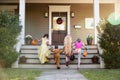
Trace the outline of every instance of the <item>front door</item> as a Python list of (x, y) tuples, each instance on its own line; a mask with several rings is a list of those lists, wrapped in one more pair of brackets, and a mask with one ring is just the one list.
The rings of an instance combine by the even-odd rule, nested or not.
[(66, 25), (67, 27), (66, 21), (67, 23), (67, 13), (65, 12), (53, 12), (52, 15), (52, 44), (55, 45), (63, 45), (64, 41), (64, 37), (65, 37), (67, 33), (67, 29)]

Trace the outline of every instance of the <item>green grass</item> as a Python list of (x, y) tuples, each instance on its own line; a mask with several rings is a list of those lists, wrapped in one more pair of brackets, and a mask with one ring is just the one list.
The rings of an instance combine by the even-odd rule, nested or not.
[(0, 69), (0, 80), (35, 80), (35, 76), (36, 77), (40, 76), (41, 71), (36, 69), (17, 69), (7, 68), (3, 68), (5, 69)]
[[(42, 71), (43, 70), (33, 69), (17, 69), (7, 68), (3, 68), (5, 69), (0, 69), (0, 80), (35, 80), (35, 77), (41, 76), (40, 75)], [(89, 80), (120, 80), (120, 69), (81, 69), (80, 72), (81, 73)]]
[(87, 78), (89, 79), (87, 80), (120, 80), (120, 69), (82, 69), (84, 70), (80, 70), (80, 74), (81, 73)]

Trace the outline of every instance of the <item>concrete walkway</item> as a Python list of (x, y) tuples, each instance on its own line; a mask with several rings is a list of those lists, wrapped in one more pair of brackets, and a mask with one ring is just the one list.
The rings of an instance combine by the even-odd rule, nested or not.
[(79, 73), (77, 69), (74, 69), (67, 68), (63, 69), (58, 69), (60, 70), (54, 69), (49, 69), (43, 70), (42, 75), (41, 73), (40, 77), (36, 77), (36, 80), (88, 80), (88, 79), (84, 77), (81, 73)]

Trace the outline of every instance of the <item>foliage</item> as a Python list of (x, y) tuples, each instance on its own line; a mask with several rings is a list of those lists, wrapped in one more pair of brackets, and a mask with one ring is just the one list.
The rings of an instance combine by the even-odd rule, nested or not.
[(107, 20), (103, 18), (103, 19), (100, 20), (97, 26), (98, 33), (101, 33), (105, 30), (106, 26), (106, 24), (109, 22)]
[(100, 41), (99, 39), (100, 46), (103, 50), (103, 54), (100, 56), (104, 59), (105, 65), (105, 67), (108, 68), (120, 68), (120, 25), (112, 25), (109, 23), (108, 23), (105, 25), (106, 27), (104, 31), (99, 37)]
[(92, 45), (93, 37), (91, 34), (87, 36), (86, 41), (87, 39), (87, 44), (90, 45)]
[(120, 69), (81, 69), (80, 72), (81, 73), (89, 80), (120, 80), (120, 75), (119, 77), (120, 73)]
[(87, 40), (93, 40), (93, 39), (92, 35), (88, 35), (87, 38)]
[(13, 12), (9, 12), (5, 11), (4, 12), (0, 12), (0, 43), (1, 41), (0, 46), (0, 59), (5, 60), (6, 64), (5, 62), (5, 67), (10, 67), (13, 62), (16, 61), (17, 57), (18, 57), (18, 53), (16, 51), (14, 46), (17, 42), (17, 37), (19, 34), (21, 30), (21, 27), (19, 25), (19, 18), (17, 14), (16, 16)]
[(6, 68), (1, 70), (0, 68), (0, 75), (1, 73), (0, 78), (2, 80), (35, 80), (35, 77), (38, 77), (40, 75), (41, 71), (42, 70), (28, 69), (16, 69)]

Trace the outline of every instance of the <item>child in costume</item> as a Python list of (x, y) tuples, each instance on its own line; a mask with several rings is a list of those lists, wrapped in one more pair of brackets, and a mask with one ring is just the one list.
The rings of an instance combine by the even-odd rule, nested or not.
[(60, 54), (65, 50), (61, 50), (57, 48), (59, 47), (56, 45), (55, 44), (55, 49), (51, 48), (50, 49), (53, 53), (55, 62), (57, 69), (60, 69)]
[(78, 54), (78, 64), (77, 69), (81, 68), (80, 67), (81, 59), (82, 49), (84, 45), (82, 41), (80, 41), (82, 40), (78, 38), (74, 43), (75, 49), (75, 53)]
[(72, 54), (72, 38), (70, 34), (67, 34), (64, 39), (64, 50), (66, 58), (66, 66), (69, 67), (70, 59), (70, 58)]
[(41, 64), (43, 64), (49, 61), (50, 55), (50, 51), (48, 47), (48, 34), (45, 34), (42, 39), (41, 42), (42, 40), (42, 42), (38, 50), (38, 57)]

